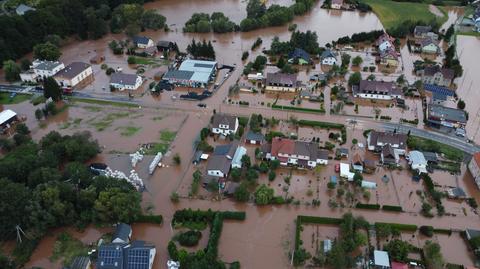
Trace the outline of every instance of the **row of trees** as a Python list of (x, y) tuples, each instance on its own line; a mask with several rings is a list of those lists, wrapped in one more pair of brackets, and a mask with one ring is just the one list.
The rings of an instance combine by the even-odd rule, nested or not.
[(270, 49), (268, 52), (271, 55), (287, 55), (291, 52), (296, 48), (299, 48), (304, 50), (310, 54), (318, 54), (321, 50), (319, 46), (317, 33), (309, 30), (305, 32), (296, 31), (292, 32), (291, 36), (289, 41), (282, 41), (276, 36), (273, 38)]
[(212, 44), (209, 40), (208, 44), (204, 39), (203, 42), (199, 42), (197, 43), (193, 38), (191, 45), (190, 43), (187, 47), (187, 52), (196, 58), (216, 59), (215, 58), (215, 52)]
[(10, 15), (0, 15), (0, 29), (6, 29), (0, 32), (0, 65), (6, 60), (19, 58), (33, 49), (35, 45), (48, 42), (59, 47), (58, 41), (69, 36), (74, 35), (82, 39), (97, 39), (108, 33), (109, 29), (116, 34), (126, 29), (129, 34), (134, 34), (143, 29), (159, 29), (164, 27), (166, 18), (152, 10), (144, 11), (142, 6), (143, 0), (126, 1), (122, 0), (101, 1), (97, 0), (68, 0), (64, 1), (49, 1), (37, 6), (35, 11), (29, 11), (24, 16)]
[(211, 15), (204, 13), (194, 13), (190, 19), (185, 23), (183, 30), (185, 32), (193, 32), (206, 33), (212, 31), (216, 33), (222, 33), (238, 31), (240, 27), (233, 22), (221, 12), (215, 12)]
[(280, 26), (292, 21), (295, 15), (302, 15), (309, 11), (313, 8), (314, 2), (313, 0), (299, 0), (295, 1), (295, 3), (288, 7), (276, 5), (272, 5), (268, 8), (259, 0), (250, 0), (247, 5), (247, 17), (241, 21), (240, 26), (241, 31), (249, 31), (270, 26)]
[(133, 222), (141, 213), (140, 203), (141, 199), (140, 195), (133, 186), (124, 180), (113, 179), (101, 176), (94, 177), (84, 162), (96, 156), (100, 149), (98, 143), (93, 140), (88, 132), (79, 133), (63, 136), (56, 132), (50, 132), (37, 143), (30, 139), (28, 127), (19, 124), (13, 140), (2, 139), (0, 144), (3, 150), (9, 150), (0, 161), (0, 198), (2, 202), (0, 206), (0, 239), (9, 240), (16, 237), (16, 225), (20, 226), (28, 235), (23, 244), (17, 246), (20, 252), (26, 251), (24, 245), (41, 238), (49, 228), (67, 225), (73, 225), (83, 227), (90, 223)]

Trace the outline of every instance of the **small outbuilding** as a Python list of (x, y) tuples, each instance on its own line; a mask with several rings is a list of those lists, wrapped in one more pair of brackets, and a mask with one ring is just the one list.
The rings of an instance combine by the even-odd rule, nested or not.
[(375, 268), (381, 269), (385, 269), (390, 268), (390, 263), (388, 254), (386, 251), (374, 250), (374, 260), (373, 260)]
[(263, 134), (251, 131), (249, 131), (246, 135), (246, 142), (250, 144), (257, 145), (261, 144), (263, 143), (265, 139), (263, 135)]
[(8, 109), (1, 112), (0, 113), (0, 130), (2, 130), (10, 128), (10, 125), (15, 122), (18, 118), (17, 117), (17, 113), (12, 110)]
[(350, 172), (350, 165), (347, 163), (340, 163), (340, 177), (347, 179), (349, 181), (353, 181), (353, 179), (354, 173)]
[(427, 168), (427, 161), (424, 156), (422, 152), (418, 151), (410, 151), (407, 157), (408, 157), (408, 161), (412, 169), (412, 170), (416, 170), (420, 173), (427, 173), (426, 166)]

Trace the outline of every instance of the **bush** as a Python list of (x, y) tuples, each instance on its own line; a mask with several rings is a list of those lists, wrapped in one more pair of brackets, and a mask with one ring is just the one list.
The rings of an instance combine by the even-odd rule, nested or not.
[(236, 220), (245, 220), (246, 218), (246, 213), (242, 211), (223, 211), (225, 212), (221, 212), (223, 219)]
[(197, 245), (202, 235), (203, 234), (199, 231), (186, 231), (188, 232), (181, 233), (176, 236), (176, 238), (178, 241), (180, 245), (189, 247)]
[(145, 223), (149, 223), (160, 224), (163, 222), (163, 218), (162, 215), (140, 215), (136, 220), (136, 222)]
[(357, 203), (356, 206), (356, 208), (361, 209), (365, 209), (378, 210), (380, 209), (380, 205), (378, 204), (369, 204)]
[(387, 205), (383, 205), (382, 208), (382, 210), (388, 211), (401, 212), (403, 211), (402, 207), (400, 206)]
[(421, 226), (419, 229), (420, 233), (426, 236), (431, 237), (433, 236), (434, 230), (432, 226)]
[(411, 231), (413, 232), (417, 230), (417, 225), (409, 224), (405, 224), (389, 223), (377, 222), (376, 221), (375, 226), (381, 225), (385, 225), (389, 226), (393, 229), (396, 229), (402, 231)]

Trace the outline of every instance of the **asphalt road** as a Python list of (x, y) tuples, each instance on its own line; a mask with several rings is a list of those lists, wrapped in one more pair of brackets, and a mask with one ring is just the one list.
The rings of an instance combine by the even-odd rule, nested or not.
[[(410, 132), (413, 135), (432, 140), (457, 148), (469, 154), (473, 154), (480, 151), (480, 146), (467, 142), (466, 139), (453, 135), (449, 135), (429, 130), (421, 129), (411, 126), (398, 123), (389, 123), (385, 122), (380, 125), (385, 131), (392, 131), (396, 130), (397, 132), (406, 133)], [(98, 96), (80, 92), (74, 92), (72, 96), (76, 97), (97, 100), (120, 102), (131, 103), (141, 105), (142, 104), (126, 97), (108, 96)], [(12, 85), (0, 85), (0, 91), (14, 92), (19, 93), (40, 93), (33, 87), (28, 87)], [(362, 119), (361, 121), (378, 124), (378, 121), (370, 119)]]

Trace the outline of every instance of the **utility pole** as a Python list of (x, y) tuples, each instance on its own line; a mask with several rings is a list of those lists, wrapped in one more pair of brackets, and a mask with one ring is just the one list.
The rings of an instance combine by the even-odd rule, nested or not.
[(24, 237), (25, 235), (26, 237), (26, 235), (22, 229), (19, 225), (16, 225), (15, 230), (16, 228), (17, 237), (17, 241), (21, 243), (22, 243), (22, 233)]

